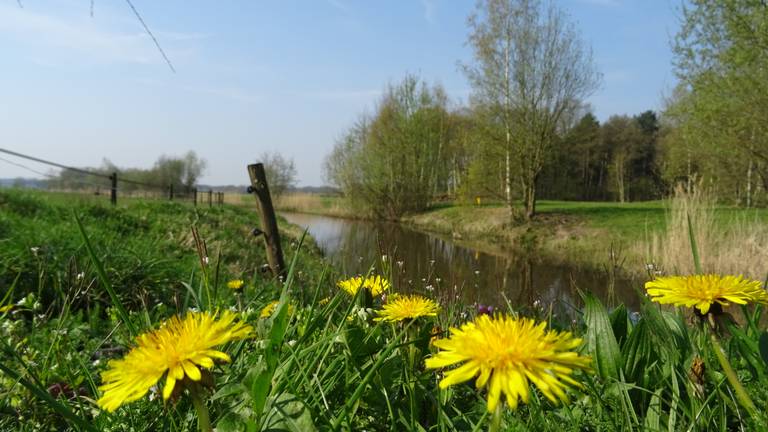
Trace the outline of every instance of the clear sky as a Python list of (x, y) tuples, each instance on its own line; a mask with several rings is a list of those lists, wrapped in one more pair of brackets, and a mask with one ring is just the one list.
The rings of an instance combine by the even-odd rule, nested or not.
[[(456, 105), (465, 102), (471, 89), (456, 65), (472, 60), (466, 44), (466, 18), (475, 6), (472, 0), (299, 0), (248, 1), (132, 0), (176, 68), (173, 74), (124, 0), (94, 0), (93, 17), (89, 0), (19, 0), (0, 0), (0, 147), (76, 166), (98, 166), (105, 157), (121, 167), (148, 167), (161, 155), (180, 155), (192, 149), (209, 162), (203, 184), (246, 184), (246, 167), (265, 151), (278, 151), (296, 161), (300, 185), (323, 185), (322, 161), (341, 132), (354, 121), (358, 113), (372, 108), (386, 83), (399, 81), (406, 73), (416, 73), (426, 80), (443, 84)], [(678, 30), (678, 0), (558, 0), (594, 50), (594, 57), (604, 77), (602, 88), (588, 100), (600, 121), (614, 114), (633, 114), (661, 107), (662, 98), (674, 84), (669, 40)], [(0, 177), (34, 177), (32, 173), (0, 161)], [(31, 162), (22, 163), (44, 172), (48, 169)]]

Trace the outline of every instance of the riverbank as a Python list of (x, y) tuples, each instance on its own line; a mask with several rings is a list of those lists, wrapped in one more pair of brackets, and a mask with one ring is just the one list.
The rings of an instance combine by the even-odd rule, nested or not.
[[(674, 200), (625, 203), (601, 202), (539, 201), (537, 216), (532, 222), (517, 224), (511, 222), (507, 208), (501, 204), (468, 205), (442, 204), (424, 212), (404, 216), (399, 222), (411, 228), (450, 237), (481, 250), (534, 253), (547, 260), (591, 267), (619, 268), (631, 275), (645, 275), (649, 265), (682, 272), (691, 272), (692, 261), (684, 214), (691, 214), (699, 236), (701, 253), (709, 257), (711, 271), (729, 271), (761, 277), (764, 267), (760, 261), (765, 254), (756, 247), (768, 233), (768, 210), (715, 206), (700, 197), (681, 197)], [(360, 215), (350, 211), (341, 197), (304, 194), (283, 198), (278, 205), (279, 210), (360, 219)], [(749, 253), (734, 254), (741, 244), (748, 246)]]
[(500, 205), (474, 206), (444, 206), (421, 213), (409, 215), (402, 219), (402, 223), (417, 229), (449, 235), (458, 239), (486, 242), (510, 251), (522, 251), (539, 255), (548, 259), (593, 267), (620, 265), (633, 274), (645, 272), (643, 264), (647, 261), (641, 248), (635, 247), (638, 243), (665, 230), (666, 226), (665, 208), (663, 202), (631, 203), (596, 203), (549, 201), (541, 201), (538, 208), (539, 214), (533, 221), (514, 225), (510, 220), (508, 208)]

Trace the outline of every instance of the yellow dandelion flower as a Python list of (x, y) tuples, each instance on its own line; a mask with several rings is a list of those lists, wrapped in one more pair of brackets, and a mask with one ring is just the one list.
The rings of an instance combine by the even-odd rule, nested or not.
[[(266, 305), (262, 310), (260, 314), (260, 318), (270, 318), (275, 311), (279, 301), (273, 301)], [(288, 306), (288, 313), (289, 315), (293, 313), (293, 307), (290, 303)]]
[(337, 286), (352, 296), (354, 296), (361, 287), (369, 290), (373, 296), (378, 296), (391, 287), (389, 283), (385, 278), (378, 276), (370, 276), (366, 278), (358, 277), (354, 277), (338, 282)]
[(477, 377), (476, 384), (477, 388), (488, 386), (488, 396), (487, 407), (490, 412), (494, 411), (503, 392), (509, 407), (516, 409), (519, 399), (528, 404), (530, 396), (529, 380), (552, 402), (567, 401), (565, 390), (570, 386), (581, 386), (571, 376), (575, 369), (588, 369), (592, 360), (573, 351), (581, 345), (582, 340), (573, 336), (570, 332), (547, 330), (545, 321), (537, 325), (532, 319), (481, 315), (473, 321), (463, 324), (460, 329), (450, 328), (451, 337), (434, 341), (434, 345), (442, 350), (425, 361), (427, 368), (439, 368), (464, 363), (458, 367), (446, 372), (439, 385), (442, 389)]
[(662, 304), (672, 304), (676, 306), (695, 307), (703, 314), (707, 314), (714, 302), (726, 307), (731, 303), (741, 304), (756, 303), (768, 304), (768, 293), (762, 287), (762, 282), (745, 279), (741, 276), (721, 275), (709, 274), (711, 275), (699, 275), (660, 277), (646, 283), (645, 288), (652, 301)]
[(208, 369), (214, 367), (214, 360), (229, 362), (231, 358), (225, 353), (213, 348), (234, 340), (242, 339), (252, 336), (253, 328), (241, 322), (234, 322), (236, 315), (228, 310), (219, 315), (203, 312), (189, 312), (182, 318), (176, 316), (167, 321), (158, 329), (141, 335), (136, 338), (136, 345), (123, 359), (113, 360), (108, 363), (109, 369), (102, 373), (102, 384), (99, 388), (103, 393), (97, 404), (104, 410), (112, 412), (122, 405), (139, 399), (165, 375), (165, 382), (162, 394), (165, 401), (170, 397), (177, 382), (188, 378), (193, 381), (200, 381), (202, 377), (200, 367)]
[(231, 280), (227, 283), (227, 287), (233, 290), (237, 290), (241, 289), (244, 285), (244, 281), (240, 279), (234, 279), (236, 280)]
[(440, 306), (432, 300), (418, 295), (404, 295), (387, 302), (380, 311), (377, 311), (378, 317), (373, 320), (378, 321), (385, 321), (394, 322), (428, 316), (436, 316)]

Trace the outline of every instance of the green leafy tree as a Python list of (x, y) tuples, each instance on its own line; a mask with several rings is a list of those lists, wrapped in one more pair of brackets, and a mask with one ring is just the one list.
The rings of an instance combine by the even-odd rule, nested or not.
[(503, 140), (507, 203), (514, 217), (514, 204), (512, 194), (513, 170), (521, 187), (526, 219), (532, 218), (535, 213), (537, 184), (542, 170), (551, 154), (552, 147), (558, 140), (558, 130), (563, 119), (581, 106), (581, 100), (597, 89), (601, 78), (595, 67), (590, 50), (586, 47), (574, 26), (554, 4), (533, 0), (481, 0), (469, 20), (470, 33), (468, 43), (474, 52), (474, 63), (464, 67), (474, 91), (475, 100), (489, 107), (504, 130)]
[(683, 133), (673, 135), (696, 153), (705, 154), (709, 157), (698, 167), (701, 172), (691, 173), (709, 177), (716, 185), (721, 197), (735, 197), (738, 202), (752, 205), (757, 197), (757, 185), (765, 191), (768, 184), (768, 110), (768, 4), (759, 0), (725, 0), (716, 2), (701, 0), (692, 0), (682, 7), (683, 24), (675, 39), (675, 69), (687, 92), (686, 97), (667, 110), (674, 123), (683, 128)]
[(414, 76), (408, 75), (397, 85), (388, 87), (372, 116), (364, 116), (339, 139), (325, 163), (326, 177), (335, 185), (341, 188), (354, 204), (380, 218), (395, 219), (407, 212), (425, 209), (435, 194), (447, 189), (452, 166), (452, 117), (447, 109), (447, 98), (441, 86), (430, 87)]

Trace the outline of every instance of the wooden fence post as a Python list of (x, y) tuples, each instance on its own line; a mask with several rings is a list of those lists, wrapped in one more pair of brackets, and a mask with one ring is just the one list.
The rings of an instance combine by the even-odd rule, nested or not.
[(196, 208), (197, 204), (197, 198), (198, 192), (197, 188), (194, 188), (193, 191), (193, 199), (194, 205)]
[(271, 198), (269, 191), (263, 164), (262, 163), (248, 165), (248, 169), (251, 185), (248, 189), (249, 193), (254, 193), (257, 199), (259, 211), (261, 226), (265, 240), (268, 263), (273, 273), (278, 276), (285, 277), (286, 270), (282, 252), (276, 217), (274, 211)]
[(115, 172), (114, 171), (110, 177), (111, 183), (111, 192), (110, 197), (111, 203), (113, 206), (117, 204), (117, 173)]
[(172, 182), (169, 186), (169, 200), (173, 200), (174, 198), (174, 188)]
[(212, 207), (212, 193), (213, 191), (209, 189), (208, 194), (208, 201), (209, 207)]

